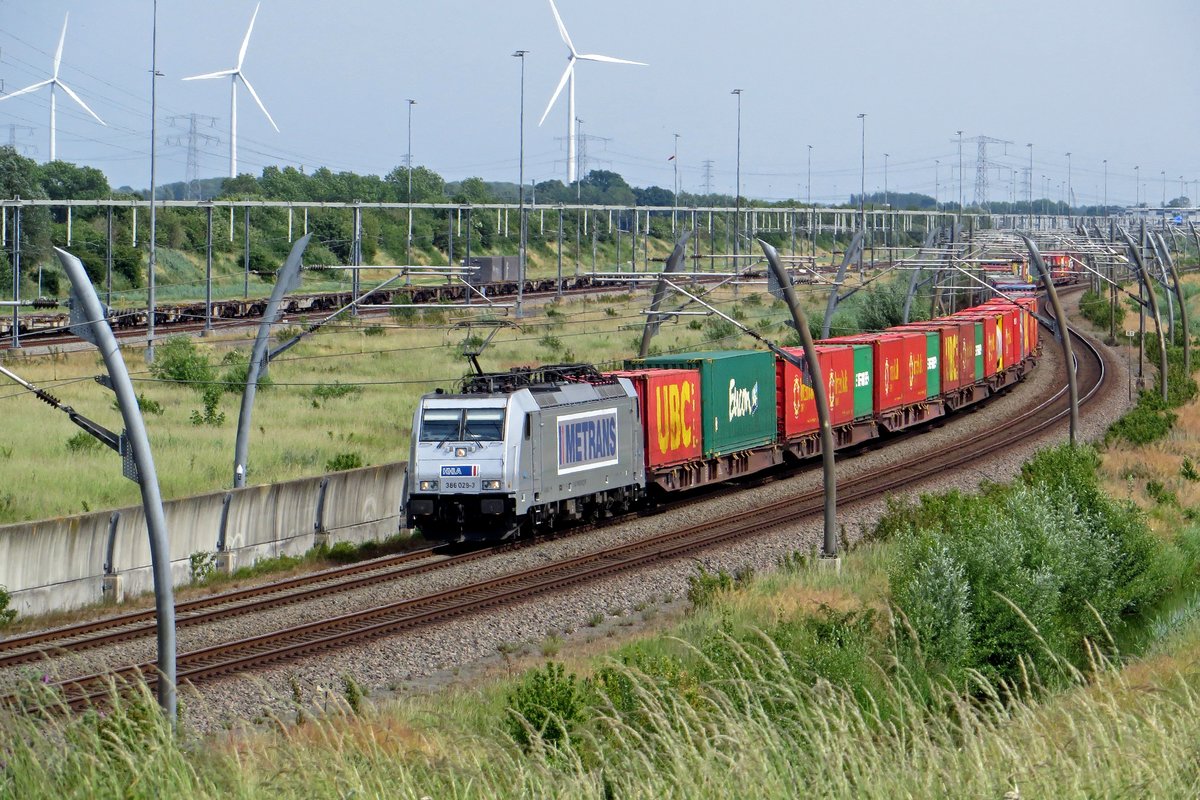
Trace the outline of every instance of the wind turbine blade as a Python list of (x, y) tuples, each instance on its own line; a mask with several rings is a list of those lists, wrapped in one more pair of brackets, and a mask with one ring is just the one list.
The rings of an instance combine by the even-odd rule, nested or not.
[(228, 69), (221, 71), (210, 73), (186, 77), (181, 79), (186, 81), (204, 79), (208, 79), (228, 76), (236, 74), (239, 71), (235, 69)]
[(64, 24), (60, 36), (60, 40), (55, 55), (53, 65), (53, 77), (57, 78), (60, 66), (62, 53), (64, 47), (65, 35), (69, 18), (69, 11), (64, 18)]
[(248, 46), (251, 34), (261, 3), (257, 4), (239, 52), (236, 70), (240, 71)]
[(623, 59), (597, 54), (581, 54), (576, 57), (580, 60), (584, 60), (588, 61), (634, 65), (640, 65), (647, 66), (646, 62), (641, 62)]
[(540, 126), (542, 125), (570, 77), (573, 71), (575, 60), (573, 56), (568, 62), (568, 64), (538, 124)]
[(34, 91), (44, 86), (54, 83), (54, 79), (47, 79), (24, 88), (17, 91), (0, 96), (0, 101), (6, 100), (14, 97)]
[(53, 81), (62, 89), (86, 111), (101, 124), (107, 126), (107, 124), (93, 111), (87, 105), (71, 88), (61, 81)]
[(238, 76), (271, 124), (277, 133), (279, 130), (277, 126), (256, 92), (248, 80), (239, 71)]
[(549, 0), (552, 11), (561, 37), (568, 47), (573, 56), (576, 54), (576, 50), (563, 23), (555, 5), (554, 0)]

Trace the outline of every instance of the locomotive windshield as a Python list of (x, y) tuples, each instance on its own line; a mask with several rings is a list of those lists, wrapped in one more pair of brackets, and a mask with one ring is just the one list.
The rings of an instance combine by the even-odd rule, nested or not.
[(443, 409), (445, 408), (425, 409), (422, 417), (419, 441), (426, 442), (467, 441), (502, 441), (503, 435), (504, 408)]

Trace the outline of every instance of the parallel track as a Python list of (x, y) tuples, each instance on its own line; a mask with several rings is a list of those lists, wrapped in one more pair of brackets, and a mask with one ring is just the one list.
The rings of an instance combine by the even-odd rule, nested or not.
[[(647, 565), (819, 515), (823, 506), (823, 492), (818, 489), (701, 525), (667, 532), (649, 539), (413, 599), (178, 655), (177, 681), (195, 684), (221, 676), (273, 665), (356, 642), (514, 602)], [(838, 483), (839, 502), (848, 503), (884, 494), (932, 477), (1004, 449), (1037, 434), (1062, 420), (1068, 414), (1065, 388), (1047, 400), (998, 428), (972, 437), (906, 468), (887, 467)], [(144, 676), (153, 685), (155, 664), (145, 663), (113, 671), (71, 679), (58, 684), (69, 704), (78, 709), (105, 700), (111, 681)], [(1075, 333), (1082, 405), (1090, 401), (1098, 392), (1105, 378), (1103, 357), (1094, 346)]]

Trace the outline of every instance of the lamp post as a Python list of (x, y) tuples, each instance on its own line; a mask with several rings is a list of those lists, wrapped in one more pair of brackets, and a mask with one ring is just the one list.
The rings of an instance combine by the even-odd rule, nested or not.
[(888, 176), (888, 162), (889, 154), (884, 152), (884, 191), (885, 195), (884, 204), (884, 246), (887, 247), (888, 243), (888, 227), (887, 222), (889, 215)]
[(957, 130), (958, 142), (958, 182), (959, 186), (958, 209), (958, 213), (961, 214), (963, 210), (963, 178), (962, 155), (962, 130)]
[(1135, 200), (1134, 207), (1137, 208), (1140, 204), (1140, 166), (1135, 165), (1134, 169), (1135, 173)]
[(1033, 211), (1032, 196), (1033, 192), (1032, 188), (1033, 178), (1033, 143), (1026, 143), (1029, 150), (1029, 166), (1028, 189), (1028, 199), (1029, 207), (1028, 211), (1029, 217), (1029, 229), (1033, 230)]
[(1162, 178), (1162, 198), (1161, 207), (1166, 208), (1166, 189), (1167, 183), (1166, 179), (1165, 170), (1161, 170), (1160, 174)]
[(154, 349), (156, 302), (156, 206), (155, 198), (156, 184), (156, 92), (157, 79), (160, 75), (156, 66), (157, 20), (157, 0), (153, 5), (152, 67), (151, 72), (152, 79), (151, 96), (152, 113), (151, 126), (150, 201), (150, 235), (148, 255), (148, 301), (146, 362), (151, 363), (154, 359)]
[(1103, 196), (1104, 216), (1108, 217), (1107, 206), (1107, 158), (1102, 160), (1104, 173), (1103, 180)]
[(735, 258), (734, 269), (738, 266), (736, 258), (740, 250), (739, 236), (740, 232), (740, 139), (741, 96), (744, 91), (740, 88), (736, 88), (730, 92), (737, 97), (737, 131), (736, 150), (735, 205), (734, 236), (734, 254)]
[(676, 230), (678, 207), (679, 181), (678, 174), (678, 141), (681, 136), (677, 133), (673, 133), (674, 141), (672, 161), (673, 165), (673, 202), (672, 225), (672, 233), (674, 234)]
[(525, 58), (529, 51), (525, 50), (517, 50), (511, 55), (520, 59), (520, 100), (519, 123), (519, 234), (518, 265), (518, 291), (516, 311), (516, 315), (519, 319), (523, 314), (523, 290), (525, 271), (527, 226), (524, 199), (524, 92)]
[(1066, 156), (1068, 164), (1068, 170), (1066, 192), (1067, 214), (1070, 217), (1073, 200), (1073, 196), (1071, 176), (1071, 152), (1066, 152)]
[(811, 161), (813, 146), (809, 143), (807, 146), (807, 172), (806, 201), (809, 208), (812, 245), (812, 252), (815, 267), (816, 247), (816, 220), (812, 204), (811, 183)]
[[(860, 173), (860, 224), (859, 231), (865, 231), (865, 122), (866, 112), (857, 114), (857, 118), (861, 121)], [(861, 268), (861, 254), (860, 256), (860, 270)]]
[[(407, 192), (408, 214), (406, 241), (406, 267), (411, 267), (411, 247), (413, 224), (412, 193), (412, 108), (417, 102), (412, 99), (407, 99), (407, 136), (408, 142), (406, 158), (407, 174)], [(406, 284), (411, 283), (411, 275), (406, 272)]]
[(940, 194), (940, 160), (935, 159), (935, 212), (940, 210), (940, 202), (939, 198)]

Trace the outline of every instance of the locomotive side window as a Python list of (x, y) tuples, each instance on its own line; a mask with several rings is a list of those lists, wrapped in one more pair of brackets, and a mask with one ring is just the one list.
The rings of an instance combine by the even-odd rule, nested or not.
[(462, 441), (503, 441), (503, 435), (504, 409), (500, 408), (492, 409), (469, 409), (465, 411), (464, 430)]
[(419, 442), (428, 442), (459, 441), (461, 424), (462, 411), (457, 409), (426, 409), (422, 417)]

